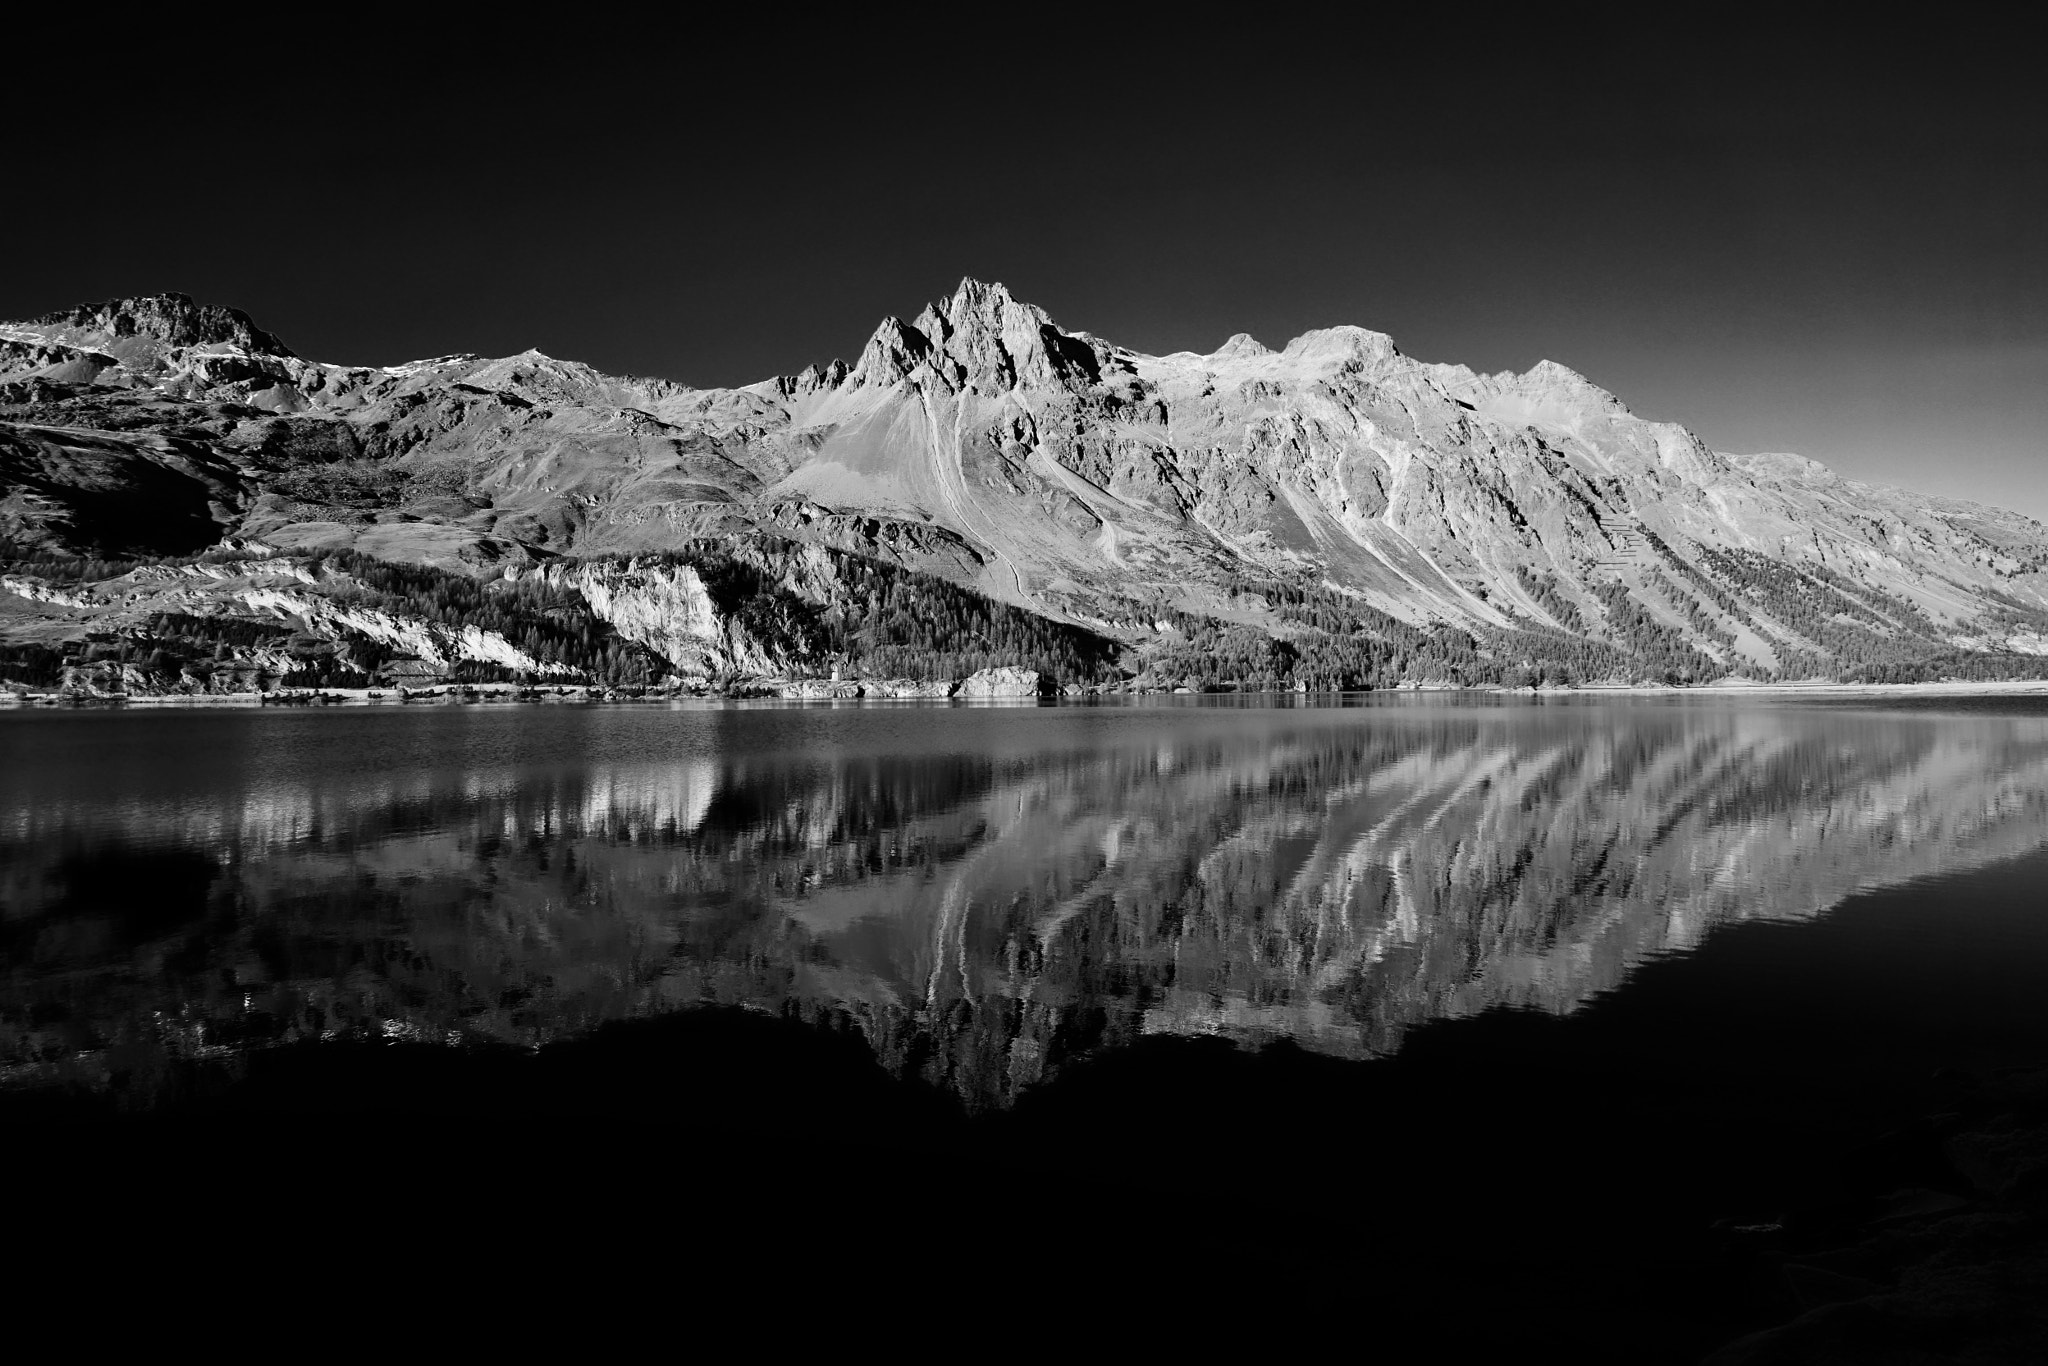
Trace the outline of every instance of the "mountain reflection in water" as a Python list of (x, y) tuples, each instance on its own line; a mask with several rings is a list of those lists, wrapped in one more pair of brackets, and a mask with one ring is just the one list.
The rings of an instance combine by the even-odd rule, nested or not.
[(1001, 1106), (1075, 1056), (1151, 1033), (1214, 1034), (1356, 1057), (1391, 1052), (1412, 1025), (1507, 1005), (1562, 1013), (1733, 920), (1812, 917), (1854, 890), (1973, 867), (2048, 844), (2048, 718), (1737, 705), (1408, 703), (1328, 710), (1179, 708), (539, 710), (0, 717), (0, 1076), (14, 1083), (64, 1078), (146, 1097), (182, 1058), (226, 1059), (274, 1042), (355, 1034), (539, 1044), (616, 1020), (714, 1002), (855, 1021), (887, 1068), (947, 1086), (974, 1108)]

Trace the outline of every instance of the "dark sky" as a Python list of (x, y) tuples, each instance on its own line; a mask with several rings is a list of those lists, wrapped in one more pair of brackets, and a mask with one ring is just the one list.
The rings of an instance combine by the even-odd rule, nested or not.
[(1723, 450), (1799, 450), (1850, 475), (2002, 503), (2048, 519), (2048, 87), (2021, 32), (1998, 30), (1995, 10), (1943, 12), (1941, 33), (1882, 31), (1875, 11), (1826, 10), (1839, 27), (1788, 28), (1782, 10), (1712, 7), (1646, 21), (1646, 9), (1558, 9), (1506, 27), (1481, 8), (1330, 27), (1282, 7), (1238, 9), (1209, 29), (1184, 11), (1118, 27), (1081, 8), (991, 9), (1000, 29), (960, 13), (862, 11), (860, 25), (823, 31), (793, 10), (735, 26), (637, 26), (595, 9), (585, 30), (483, 9), (438, 22), (372, 9), (324, 11), (318, 26), (206, 7), (156, 29), (87, 35), (9, 70), (13, 133), (0, 165), (0, 317), (21, 317), (88, 299), (171, 288), (243, 308), (306, 355), (351, 363), (526, 349), (707, 385), (748, 382), (856, 351), (882, 316), (911, 314), (967, 275), (1000, 280), (1062, 322), (1146, 351), (1209, 350), (1239, 330), (1277, 346), (1307, 328), (1349, 321), (1391, 333), (1409, 355), (1500, 370), (1551, 357), (1587, 374), (1646, 416), (1684, 421)]

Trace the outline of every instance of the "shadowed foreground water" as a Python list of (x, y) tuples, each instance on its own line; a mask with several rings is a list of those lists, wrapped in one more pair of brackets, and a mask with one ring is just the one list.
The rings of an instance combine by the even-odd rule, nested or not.
[[(95, 1264), (145, 1230), (306, 1226), (359, 1260), (446, 1256), (449, 1222), (547, 1249), (684, 1229), (604, 1275), (728, 1277), (806, 1302), (830, 1285), (863, 1285), (863, 1314), (921, 1317), (1018, 1293), (1047, 1267), (1165, 1305), (1271, 1297), (1312, 1310), (1409, 1314), (1376, 1340), (1621, 1361), (1689, 1360), (1725, 1337), (1808, 1309), (1770, 1240), (1840, 1241), (1900, 1186), (1964, 1186), (1929, 1139), (1868, 1141), (1954, 1099), (1936, 1069), (2047, 1062), (2048, 718), (2031, 705), (1886, 708), (1689, 702), (1471, 702), (1422, 699), (1342, 707), (638, 708), (0, 715), (0, 1098), (62, 1097), (134, 1128), (69, 1129), (43, 1159)], [(340, 1189), (375, 1219), (326, 1217)], [(1979, 1307), (1970, 1331), (2025, 1335)]]

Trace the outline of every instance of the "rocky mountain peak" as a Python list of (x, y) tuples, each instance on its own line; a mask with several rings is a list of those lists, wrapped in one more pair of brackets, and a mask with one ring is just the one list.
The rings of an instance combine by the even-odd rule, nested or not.
[(1001, 282), (983, 282), (970, 277), (963, 277), (953, 294), (942, 307), (947, 317), (958, 326), (965, 326), (977, 319), (988, 321), (999, 320), (1011, 309), (1021, 309), (1043, 321), (1047, 318), (1041, 309), (1018, 301)]
[(1283, 354), (1289, 358), (1332, 364), (1343, 370), (1372, 370), (1403, 357), (1390, 335), (1351, 325), (1307, 331), (1289, 342)]
[(1273, 351), (1247, 333), (1234, 334), (1213, 354), (1220, 358), (1249, 358), (1273, 355)]
[(882, 321), (863, 348), (853, 367), (847, 372), (847, 382), (857, 387), (887, 387), (907, 376), (932, 353), (932, 341), (922, 329), (894, 316)]
[(1040, 308), (1017, 300), (1002, 283), (985, 283), (967, 276), (947, 300), (927, 306), (912, 324), (938, 345), (958, 341), (962, 350), (971, 351), (984, 347), (990, 339), (1000, 340), (1012, 334), (1027, 338), (1052, 323)]
[(1525, 392), (1545, 392), (1590, 402), (1601, 408), (1621, 412), (1628, 411), (1619, 399), (1574, 370), (1545, 358), (1517, 378), (1515, 387)]
[(231, 307), (199, 303), (183, 293), (165, 293), (87, 303), (32, 319), (25, 325), (67, 341), (107, 346), (134, 338), (174, 347), (233, 345), (249, 353), (291, 358), (296, 354), (274, 335), (257, 327), (247, 314)]
[(849, 374), (857, 384), (892, 384), (924, 368), (932, 379), (950, 391), (968, 387), (998, 392), (1020, 387), (1086, 385), (1098, 379), (1101, 365), (1090, 341), (1061, 331), (1043, 310), (1017, 300), (1001, 283), (986, 283), (967, 277), (947, 300), (929, 305), (909, 323), (889, 318), (878, 328)]

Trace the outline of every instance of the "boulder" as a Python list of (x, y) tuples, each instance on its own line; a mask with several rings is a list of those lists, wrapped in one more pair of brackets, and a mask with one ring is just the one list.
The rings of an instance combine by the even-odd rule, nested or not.
[(881, 679), (864, 681), (860, 686), (864, 697), (906, 699), (943, 699), (952, 695), (956, 686), (952, 680)]
[(1045, 685), (1038, 671), (1009, 666), (980, 670), (961, 682), (954, 695), (963, 698), (1020, 698), (1037, 697), (1044, 689)]

